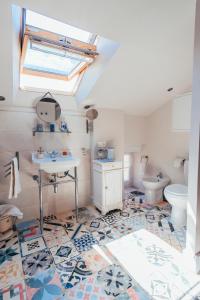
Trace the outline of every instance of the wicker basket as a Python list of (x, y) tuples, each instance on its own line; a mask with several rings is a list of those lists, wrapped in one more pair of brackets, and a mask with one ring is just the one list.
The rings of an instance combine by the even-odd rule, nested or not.
[(12, 229), (13, 223), (12, 216), (2, 216), (4, 217), (0, 217), (0, 233), (3, 233), (11, 229)]

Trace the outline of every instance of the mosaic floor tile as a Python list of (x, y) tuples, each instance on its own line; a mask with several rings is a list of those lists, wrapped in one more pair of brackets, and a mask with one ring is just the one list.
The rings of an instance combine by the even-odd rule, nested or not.
[(92, 235), (93, 234), (89, 232), (87, 233), (86, 233), (79, 238), (75, 238), (73, 241), (76, 248), (79, 252), (87, 251), (91, 249), (93, 245), (97, 244), (98, 242), (96, 238)]
[(143, 196), (134, 196), (131, 194), (129, 194), (128, 197), (129, 198), (124, 201), (124, 208), (133, 207), (133, 205), (137, 205), (145, 203), (145, 197)]
[(129, 288), (128, 288), (126, 292), (123, 293), (116, 297), (115, 298), (115, 299), (120, 300), (152, 300), (152, 297), (151, 297), (144, 291), (140, 288), (138, 287), (131, 288), (133, 287)]
[(45, 223), (44, 222), (43, 231), (43, 236), (50, 234), (50, 233), (55, 234), (64, 234), (65, 232), (64, 225), (56, 225), (55, 223), (53, 224), (47, 223), (49, 224)]
[(68, 285), (69, 280), (76, 265), (78, 261), (82, 259), (80, 256), (77, 256), (67, 261), (63, 261), (62, 263), (56, 265), (56, 270), (58, 273), (60, 277), (61, 282), (64, 288), (72, 287), (72, 285), (70, 284)]
[(118, 233), (118, 237), (121, 236), (125, 235), (132, 232), (146, 227), (147, 222), (144, 214), (140, 214), (138, 215), (133, 216), (135, 217), (131, 217), (119, 222), (116, 222), (116, 223), (112, 225), (112, 228)]
[(25, 285), (24, 281), (22, 281), (15, 284), (14, 284), (8, 288), (1, 289), (0, 292), (0, 299), (3, 300), (9, 300), (7, 299), (14, 300), (26, 300), (26, 296)]
[(113, 297), (111, 297), (107, 295), (102, 287), (101, 283), (98, 282), (96, 278), (96, 275), (92, 276), (91, 276), (85, 280), (78, 284), (73, 288), (72, 289), (68, 289), (65, 294), (66, 299), (71, 300), (113, 300)]
[(106, 227), (101, 230), (97, 230), (93, 232), (93, 236), (97, 239), (99, 245), (104, 245), (109, 242), (115, 239), (120, 237), (119, 232), (118, 234), (117, 230), (113, 230), (113, 228), (111, 227)]
[(54, 261), (52, 256), (49, 250), (47, 249), (45, 249), (38, 252), (28, 255), (27, 256), (23, 258), (22, 263), (24, 274), (28, 276), (32, 276), (39, 272), (46, 270), (52, 266)]
[(68, 222), (66, 222), (65, 227), (66, 232), (69, 238), (72, 239), (80, 237), (86, 233), (88, 232), (88, 231), (87, 227), (83, 224)]
[[(89, 207), (85, 207), (79, 208), (78, 221), (78, 223), (87, 224), (88, 221), (91, 221), (96, 218), (100, 215), (98, 211), (93, 207), (91, 206), (87, 206)], [(76, 222), (76, 218), (75, 211), (71, 211), (73, 212), (66, 217), (65, 218), (66, 221), (72, 221)]]
[(52, 248), (50, 248), (50, 250), (53, 256), (55, 264), (58, 264), (66, 260), (68, 260), (75, 256), (78, 256), (79, 254), (79, 253), (76, 249), (72, 242), (67, 242), (67, 243), (60, 245), (58, 245)]
[(102, 283), (102, 286), (105, 292), (108, 296), (118, 297), (121, 293), (123, 293), (132, 286), (132, 278), (118, 265), (111, 265), (98, 272), (97, 280)]
[(20, 255), (20, 251), (18, 245), (14, 245), (14, 246), (8, 248), (0, 249), (0, 266), (3, 266), (1, 265), (8, 263), (6, 262), (11, 262), (16, 261), (21, 259)]
[(61, 283), (59, 277), (58, 273), (53, 269), (49, 269), (49, 270), (37, 274), (37, 276), (32, 277), (28, 279), (25, 280), (26, 284), (27, 300), (34, 300), (32, 299), (39, 300), (58, 300), (63, 299), (63, 291)]
[(27, 256), (25, 255), (31, 254), (35, 252), (40, 251), (46, 248), (44, 241), (42, 237), (41, 237), (28, 241), (21, 243), (21, 246), (22, 256)]
[(92, 271), (89, 269), (88, 268), (83, 259), (80, 259), (76, 264), (72, 273), (65, 288), (71, 288), (78, 284), (82, 281), (86, 279), (87, 278), (92, 275)]
[(83, 253), (82, 254), (83, 259), (88, 269), (92, 271), (92, 273), (95, 273), (108, 266), (110, 262), (109, 258), (106, 259), (106, 255), (104, 253), (100, 254), (99, 251), (95, 250), (96, 249), (92, 249)]
[(111, 225), (118, 221), (119, 221), (119, 212), (112, 212), (110, 213), (109, 213), (103, 216), (102, 219), (102, 220), (108, 224), (109, 225)]
[(14, 246), (18, 246), (18, 236), (16, 232), (14, 232), (12, 236), (5, 240), (0, 242), (0, 249), (3, 249), (8, 248)]
[(3, 263), (0, 267), (0, 289), (10, 286), (24, 279), (22, 267), (21, 261), (19, 259), (14, 261), (9, 261), (5, 263)]
[(57, 216), (56, 216), (52, 214), (53, 215), (44, 216), (43, 218), (44, 222), (49, 222), (50, 221), (57, 220)]
[(102, 229), (108, 225), (100, 218), (95, 218), (97, 219), (94, 219), (90, 221), (87, 222), (86, 226), (89, 231), (94, 231)]
[(65, 232), (64, 234), (59, 232), (57, 234), (53, 233), (46, 234), (44, 237), (45, 242), (47, 246), (47, 247), (51, 248), (58, 245), (67, 243), (69, 240), (70, 242), (70, 240), (67, 234)]

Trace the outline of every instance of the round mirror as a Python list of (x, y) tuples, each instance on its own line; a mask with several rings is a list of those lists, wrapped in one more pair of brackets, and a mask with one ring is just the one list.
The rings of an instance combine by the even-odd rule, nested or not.
[(86, 118), (91, 121), (95, 120), (98, 116), (98, 111), (95, 109), (89, 109), (86, 113)]
[(37, 103), (36, 110), (38, 116), (41, 120), (49, 123), (57, 121), (60, 118), (61, 114), (61, 109), (59, 104), (55, 99), (48, 97), (44, 97)]

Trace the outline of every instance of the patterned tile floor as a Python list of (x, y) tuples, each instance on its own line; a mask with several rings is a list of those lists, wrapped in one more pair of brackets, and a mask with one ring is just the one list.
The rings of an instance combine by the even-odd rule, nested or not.
[[(123, 211), (115, 211), (103, 216), (92, 206), (80, 209), (78, 224), (75, 220), (75, 214), (72, 210), (68, 215), (52, 216), (44, 218), (44, 232), (42, 237), (40, 233), (38, 220), (33, 220), (18, 224), (17, 231), (9, 240), (0, 243), (0, 300), (8, 299), (21, 300), (49, 300), (53, 299), (88, 300), (104, 300), (108, 299), (129, 300), (168, 299), (160, 293), (154, 297), (146, 291), (125, 270), (120, 263), (109, 251), (107, 245), (131, 233), (144, 229), (160, 238), (179, 251), (185, 247), (185, 228), (176, 229), (170, 221), (170, 207), (165, 201), (154, 207), (144, 203), (144, 195), (136, 193), (127, 193)], [(200, 287), (196, 287), (194, 294), (189, 299), (195, 300), (200, 299)]]

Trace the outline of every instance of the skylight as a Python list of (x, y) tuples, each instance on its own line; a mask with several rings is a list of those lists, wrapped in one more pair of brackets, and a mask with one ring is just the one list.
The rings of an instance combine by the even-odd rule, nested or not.
[(35, 27), (39, 27), (45, 30), (59, 34), (65, 36), (82, 41), (83, 42), (89, 43), (91, 38), (93, 34), (91, 33), (75, 27), (61, 22), (51, 18), (42, 15), (29, 10), (26, 10), (26, 24)]
[(87, 68), (92, 64), (98, 54), (96, 51), (96, 45), (94, 44), (96, 37), (96, 35), (63, 23), (28, 10), (26, 10), (22, 52), (21, 61), (20, 82), (20, 86), (22, 89), (43, 90), (47, 90), (45, 89), (66, 93), (70, 95), (74, 95), (82, 77)]

